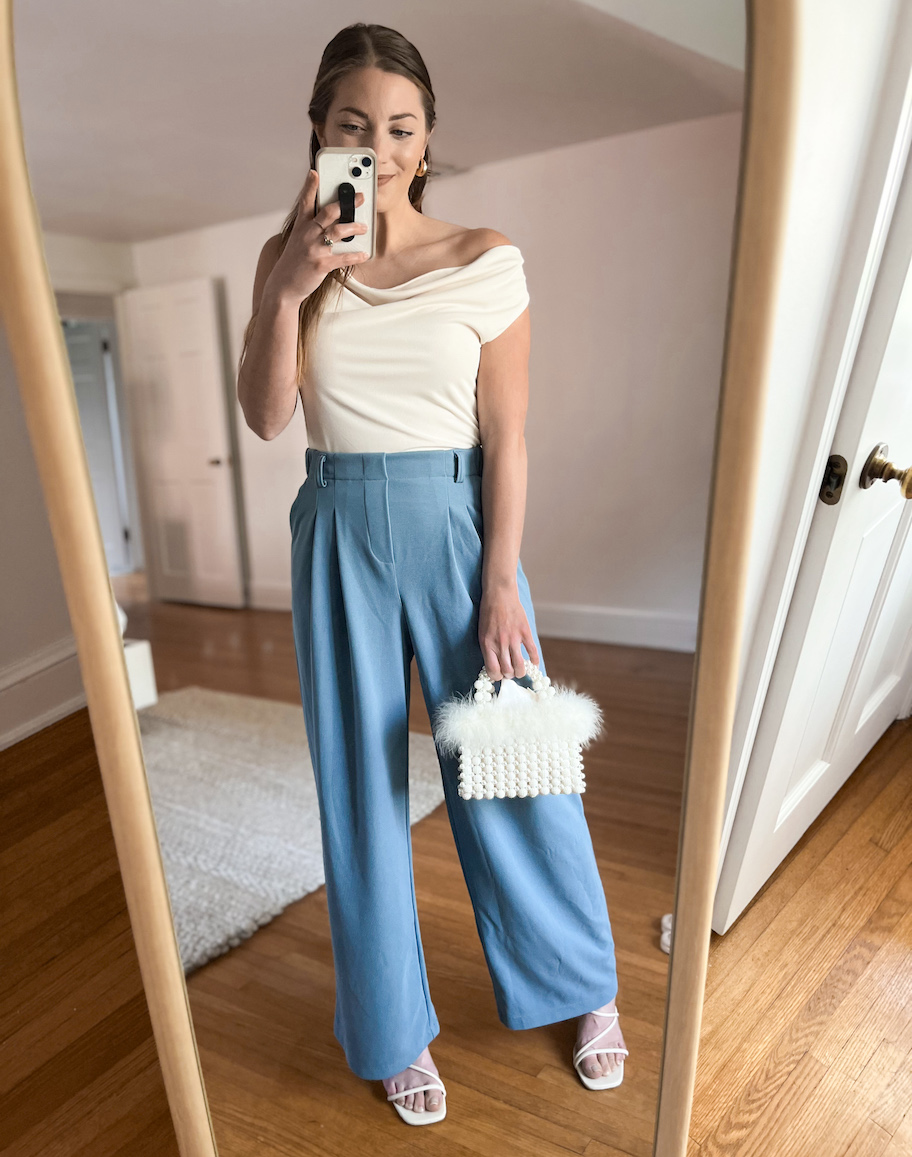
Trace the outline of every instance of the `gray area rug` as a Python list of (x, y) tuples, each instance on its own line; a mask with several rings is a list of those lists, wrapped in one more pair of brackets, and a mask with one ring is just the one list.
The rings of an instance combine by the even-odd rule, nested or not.
[[(185, 974), (239, 944), (294, 902), (325, 883), (317, 796), (301, 706), (194, 687), (160, 694), (159, 702), (138, 712), (146, 769)], [(409, 732), (410, 822), (424, 818), (445, 800), (434, 742), (430, 736)]]

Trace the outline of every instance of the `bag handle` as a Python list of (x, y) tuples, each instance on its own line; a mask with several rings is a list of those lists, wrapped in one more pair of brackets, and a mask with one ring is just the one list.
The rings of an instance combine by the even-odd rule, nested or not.
[[(555, 688), (551, 684), (550, 678), (542, 673), (539, 667), (527, 658), (523, 661), (525, 666), (524, 675), (532, 678), (532, 690), (543, 698), (552, 696), (556, 694)], [(491, 703), (496, 697), (494, 691), (494, 682), (487, 670), (486, 666), (483, 666), (479, 675), (474, 684), (475, 689), (474, 698), (475, 703)]]

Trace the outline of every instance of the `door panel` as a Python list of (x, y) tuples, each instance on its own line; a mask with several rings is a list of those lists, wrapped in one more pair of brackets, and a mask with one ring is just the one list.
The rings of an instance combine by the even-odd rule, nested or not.
[(245, 605), (240, 532), (215, 287), (209, 278), (132, 290), (121, 295), (125, 322), (125, 376), (130, 398), (149, 552), (149, 587), (152, 597), (232, 607)]

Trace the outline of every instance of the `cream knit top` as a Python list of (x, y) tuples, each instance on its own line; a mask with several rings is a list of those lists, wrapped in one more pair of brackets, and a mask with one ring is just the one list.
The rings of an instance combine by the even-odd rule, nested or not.
[(500, 335), (529, 304), (521, 251), (511, 243), (491, 247), (469, 264), (426, 272), (390, 288), (373, 288), (355, 280), (356, 274), (342, 287), (330, 293), (308, 352), (308, 370), (301, 390), (309, 445), (327, 452), (384, 452), (471, 447), (480, 444), (476, 399), (476, 380), (482, 344)]

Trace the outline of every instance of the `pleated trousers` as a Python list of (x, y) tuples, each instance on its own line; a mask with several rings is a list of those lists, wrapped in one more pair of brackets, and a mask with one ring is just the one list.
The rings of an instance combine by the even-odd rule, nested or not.
[[(413, 655), (430, 718), (443, 700), (471, 690), (484, 662), (478, 638), (482, 577), (482, 446), (449, 450), (333, 453), (307, 448), (306, 477), (290, 509), (293, 627), (302, 703), (318, 798), (336, 987), (333, 1031), (353, 1072), (366, 1079), (384, 1079), (408, 1067), (440, 1031), (427, 977), (414, 889), (408, 783), (409, 674)], [(464, 800), (458, 794), (458, 759), (437, 750), (446, 807), (502, 1024), (513, 1029), (531, 1028), (581, 1015), (614, 999), (618, 989), (613, 936), (580, 794)], [(517, 590), (546, 674), (528, 583), (520, 561), (517, 565)]]

